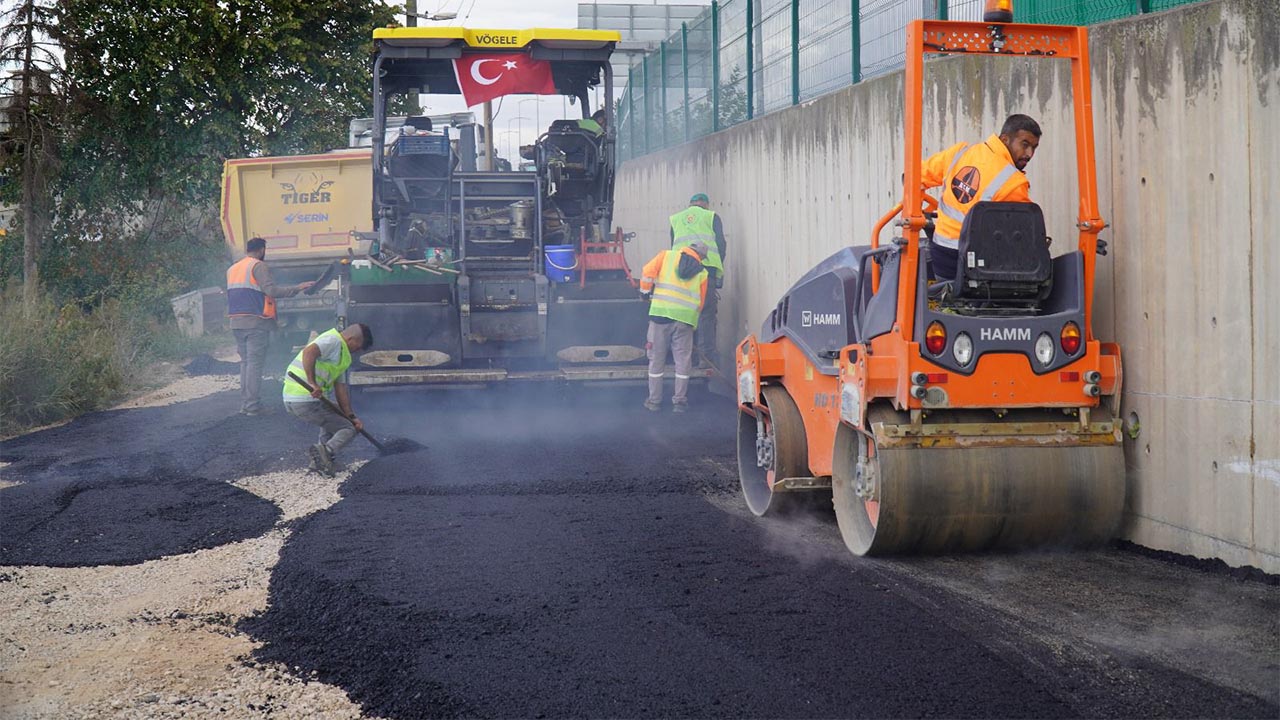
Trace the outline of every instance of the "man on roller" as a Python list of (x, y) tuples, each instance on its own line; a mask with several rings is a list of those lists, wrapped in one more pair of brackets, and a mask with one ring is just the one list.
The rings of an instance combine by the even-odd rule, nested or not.
[(1041, 136), (1041, 129), (1035, 120), (1026, 115), (1014, 114), (1007, 118), (999, 135), (992, 135), (983, 142), (974, 144), (960, 143), (934, 155), (924, 162), (922, 174), (924, 188), (944, 187), (930, 249), (930, 263), (933, 276), (940, 280), (952, 280), (956, 277), (960, 232), (966, 215), (973, 205), (982, 201), (1013, 202), (1031, 202), (1029, 195), (1029, 182), (1024, 173), (1025, 168), (1036, 152)]
[(707, 194), (699, 192), (691, 196), (689, 208), (670, 216), (672, 249), (678, 249), (691, 246), (695, 242), (702, 242), (709, 252), (704, 256), (710, 286), (698, 325), (695, 341), (700, 366), (718, 365), (718, 352), (716, 348), (716, 332), (719, 290), (723, 287), (724, 277), (723, 260), (727, 250), (721, 218), (718, 214), (708, 209), (709, 199)]

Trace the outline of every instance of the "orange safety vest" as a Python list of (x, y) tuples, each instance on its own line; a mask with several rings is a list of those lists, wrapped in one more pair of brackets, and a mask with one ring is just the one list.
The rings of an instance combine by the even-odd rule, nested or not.
[(1017, 170), (1006, 147), (997, 135), (992, 134), (985, 142), (972, 145), (961, 143), (931, 157), (923, 165), (924, 188), (942, 187), (942, 198), (938, 209), (933, 242), (938, 245), (957, 250), (964, 218), (971, 207), (978, 202), (987, 201), (1030, 202), (1028, 181), (1024, 173)]
[(275, 300), (264, 292), (254, 277), (253, 270), (262, 261), (247, 255), (227, 270), (227, 313), (229, 317), (252, 316), (268, 319), (276, 318)]

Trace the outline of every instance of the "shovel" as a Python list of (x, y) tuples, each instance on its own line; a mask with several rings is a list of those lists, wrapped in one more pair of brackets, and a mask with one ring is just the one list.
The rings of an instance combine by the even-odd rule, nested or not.
[(307, 289), (302, 292), (306, 295), (313, 295), (320, 290), (330, 282), (337, 269), (337, 262), (332, 262), (326, 268), (320, 277)]
[[(376, 447), (380, 453), (386, 454), (389, 452), (386, 447), (367, 432), (361, 428), (357, 430)], [(288, 376), (309, 392), (313, 390), (312, 386), (303, 378), (289, 370)], [(328, 407), (328, 408), (349, 419), (333, 402), (322, 396), (318, 399)]]

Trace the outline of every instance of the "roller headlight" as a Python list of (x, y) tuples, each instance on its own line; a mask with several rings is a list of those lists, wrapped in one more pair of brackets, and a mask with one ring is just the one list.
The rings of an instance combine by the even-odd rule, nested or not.
[(1041, 333), (1038, 338), (1035, 344), (1035, 353), (1038, 360), (1042, 366), (1048, 366), (1053, 360), (1055, 351), (1053, 338), (1047, 333)]
[(972, 361), (973, 355), (973, 344), (969, 335), (964, 332), (958, 333), (953, 342), (953, 356), (955, 360), (961, 367), (965, 367)]

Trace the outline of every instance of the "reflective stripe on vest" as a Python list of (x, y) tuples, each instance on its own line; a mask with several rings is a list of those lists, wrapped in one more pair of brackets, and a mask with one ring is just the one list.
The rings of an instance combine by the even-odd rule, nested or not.
[(663, 317), (690, 325), (696, 329), (702, 304), (702, 285), (708, 273), (704, 269), (688, 280), (678, 278), (677, 271), (682, 250), (668, 250), (664, 259), (662, 269), (655, 284), (649, 314), (652, 316)]
[(261, 289), (254, 277), (253, 270), (261, 261), (255, 258), (247, 256), (228, 268), (226, 275), (227, 285), (227, 315), (231, 317), (248, 316), (272, 319), (276, 317), (275, 301)]
[[(350, 366), (352, 361), (350, 351), (338, 330), (330, 329), (316, 338), (316, 340), (328, 336), (336, 338), (340, 345), (341, 351), (340, 361), (336, 363), (326, 362), (322, 357), (318, 357), (315, 364), (315, 380), (326, 396), (331, 393), (334, 386)], [(310, 393), (299, 384), (291, 379), (286, 373), (283, 383), (283, 395), (286, 400), (290, 398), (310, 398)], [(305, 345), (291, 361), (287, 370), (296, 374), (300, 377), (306, 379), (306, 375), (303, 357), (306, 347)]]
[(986, 189), (978, 200), (981, 201), (991, 201), (997, 192), (1013, 175), (1017, 168), (1013, 164), (1008, 164), (997, 174), (993, 182), (989, 183)]
[(670, 216), (673, 238), (672, 248), (677, 250), (683, 247), (691, 246), (694, 242), (703, 242), (709, 251), (704, 263), (705, 266), (715, 269), (723, 275), (723, 264), (715, 239), (714, 224), (716, 213), (697, 206), (691, 206), (685, 210)]
[[(982, 192), (967, 203), (960, 204), (952, 192), (951, 187), (957, 168), (966, 167), (962, 161), (969, 151), (988, 147), (984, 143), (980, 145), (965, 146), (957, 152), (949, 166), (943, 181), (942, 199), (938, 207), (939, 217), (935, 225), (933, 244), (955, 250), (959, 248), (959, 238), (967, 212), (977, 202), (991, 201), (1018, 170), (1012, 163), (1005, 163), (989, 182), (982, 183)], [(980, 175), (991, 169), (991, 163), (984, 163), (976, 158), (970, 164), (978, 168)]]

